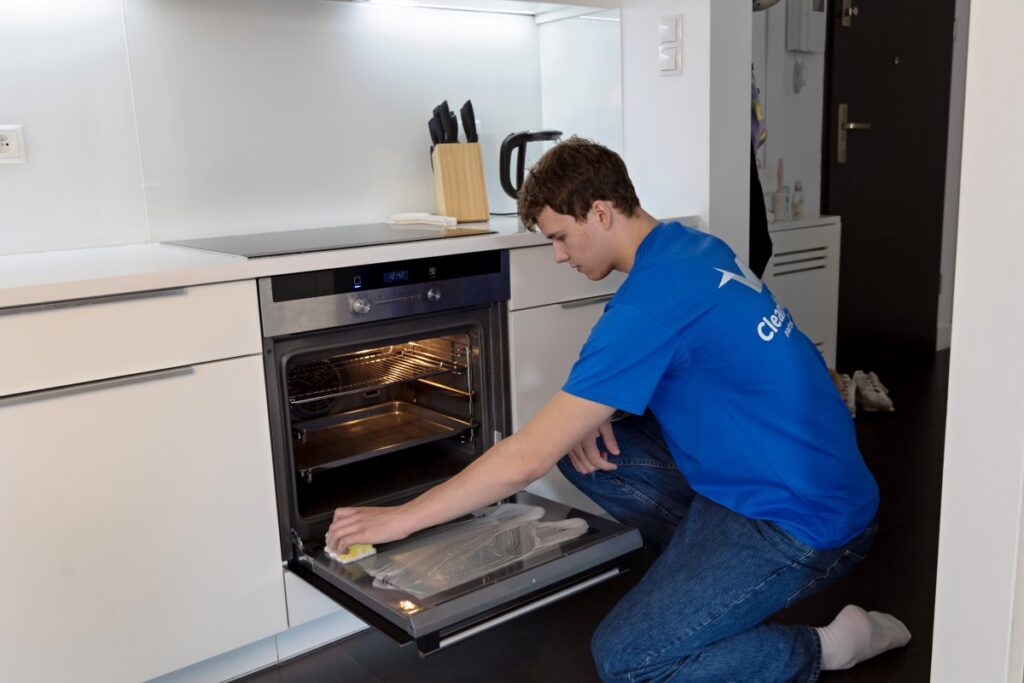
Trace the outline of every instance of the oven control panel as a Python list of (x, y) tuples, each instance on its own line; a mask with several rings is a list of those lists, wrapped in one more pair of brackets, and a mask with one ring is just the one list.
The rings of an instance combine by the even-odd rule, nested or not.
[(509, 295), (508, 256), (507, 251), (489, 251), (348, 267), (283, 275), (260, 279), (258, 285), (264, 333), (267, 337), (388, 319), (507, 300)]
[(402, 262), (380, 263), (270, 277), (273, 302), (281, 302), (343, 294), (365, 292), (418, 285), (424, 285), (427, 297), (432, 290), (435, 294), (431, 300), (437, 300), (440, 296), (440, 291), (434, 283), (491, 274), (502, 273), (502, 251), (489, 251), (411, 260)]

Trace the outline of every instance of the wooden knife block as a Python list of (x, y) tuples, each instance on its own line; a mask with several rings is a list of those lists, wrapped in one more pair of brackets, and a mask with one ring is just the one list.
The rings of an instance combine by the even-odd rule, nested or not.
[(434, 178), (434, 188), (435, 214), (455, 217), (459, 223), (488, 221), (490, 217), (483, 168), (482, 156), (479, 143), (448, 143), (435, 145), (432, 155)]

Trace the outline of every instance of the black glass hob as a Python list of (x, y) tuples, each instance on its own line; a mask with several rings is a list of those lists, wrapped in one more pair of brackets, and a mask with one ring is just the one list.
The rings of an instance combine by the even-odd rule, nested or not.
[(497, 232), (486, 228), (454, 227), (445, 228), (423, 225), (399, 225), (384, 223), (319, 228), (218, 237), (168, 242), (168, 244), (254, 258), (405, 242), (488, 234)]

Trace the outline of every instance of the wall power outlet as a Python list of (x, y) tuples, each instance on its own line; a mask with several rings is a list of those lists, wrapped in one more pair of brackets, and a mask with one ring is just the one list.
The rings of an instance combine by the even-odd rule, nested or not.
[(21, 125), (0, 125), (0, 164), (21, 163), (25, 163), (25, 151)]

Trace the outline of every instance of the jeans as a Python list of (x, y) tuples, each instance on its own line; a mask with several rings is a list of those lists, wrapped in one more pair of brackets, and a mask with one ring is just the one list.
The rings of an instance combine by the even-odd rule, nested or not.
[(845, 547), (818, 551), (770, 522), (754, 520), (727, 509), (694, 492), (674, 464), (656, 420), (649, 414), (616, 422), (613, 429), (622, 454), (611, 457), (618, 469), (581, 475), (565, 457), (557, 464), (562, 474), (621, 523), (639, 529), (647, 546), (658, 556), (646, 575), (610, 612), (596, 630), (591, 643), (594, 659), (602, 681), (706, 681), (723, 682), (816, 681), (821, 667), (821, 645), (816, 631), (810, 627), (762, 623), (773, 613), (819, 591), (849, 573), (863, 559), (878, 527), (873, 523)]

